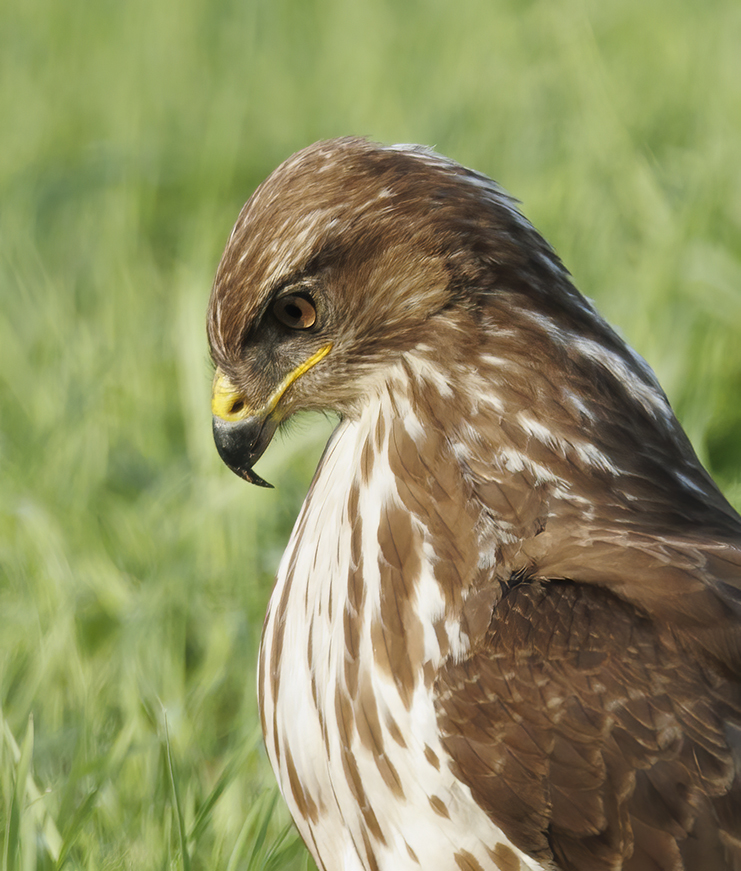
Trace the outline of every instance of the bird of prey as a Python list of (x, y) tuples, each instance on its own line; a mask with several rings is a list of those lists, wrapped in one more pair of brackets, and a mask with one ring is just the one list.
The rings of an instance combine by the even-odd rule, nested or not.
[(214, 436), (220, 455), (232, 470), (252, 483), (267, 485), (252, 468), (283, 421), (301, 410), (331, 410), (339, 415), (278, 570), (261, 641), (258, 692), (267, 751), (297, 828), (323, 871), (717, 871), (741, 868), (741, 520), (702, 467), (650, 368), (607, 324), (574, 286), (559, 258), (494, 181), (420, 146), (380, 146), (361, 139), (345, 138), (315, 144), (287, 159), (255, 192), (239, 216), (218, 268), (208, 312), (208, 336), (216, 369), (212, 399)]

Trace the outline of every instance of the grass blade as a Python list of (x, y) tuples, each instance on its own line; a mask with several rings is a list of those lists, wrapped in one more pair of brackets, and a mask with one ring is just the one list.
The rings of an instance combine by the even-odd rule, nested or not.
[(174, 764), (170, 740), (166, 712), (164, 717), (166, 756), (173, 801), (176, 813), (176, 817), (182, 861), (183, 871), (190, 871), (191, 867), (191, 863), (188, 848), (185, 826), (180, 798), (174, 768)]

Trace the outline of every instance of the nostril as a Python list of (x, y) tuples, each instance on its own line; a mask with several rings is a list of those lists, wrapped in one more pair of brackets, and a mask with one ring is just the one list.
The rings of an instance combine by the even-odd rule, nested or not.
[(244, 409), (245, 405), (244, 400), (238, 398), (231, 406), (229, 413), (233, 415), (240, 413)]

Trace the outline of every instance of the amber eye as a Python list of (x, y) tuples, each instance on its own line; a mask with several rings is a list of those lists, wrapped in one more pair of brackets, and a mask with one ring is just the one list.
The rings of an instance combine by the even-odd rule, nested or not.
[(292, 329), (304, 330), (312, 327), (316, 321), (316, 310), (311, 300), (306, 296), (294, 294), (283, 296), (275, 301), (272, 308), (272, 312), (279, 322)]

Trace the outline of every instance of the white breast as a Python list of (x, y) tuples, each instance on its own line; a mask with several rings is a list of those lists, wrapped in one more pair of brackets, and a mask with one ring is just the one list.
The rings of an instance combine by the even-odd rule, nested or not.
[[(378, 529), (388, 505), (399, 505), (395, 479), (388, 460), (388, 426), (377, 429), (378, 418), (391, 413), (387, 394), (367, 406), (360, 420), (343, 422), (334, 434), (295, 527), (279, 569), (266, 620), (259, 663), (262, 716), (268, 754), (298, 829), (318, 864), (327, 871), (417, 871), (421, 868), (442, 871), (539, 868), (515, 848), (475, 803), (468, 788), (454, 777), (439, 737), (431, 687), (420, 677), (406, 701), (388, 671), (378, 666), (386, 653), (374, 648), (373, 624), (381, 618), (381, 571)], [(432, 676), (443, 662), (434, 626), (443, 617), (443, 598), (431, 569), (436, 554), (425, 540), (417, 577), (405, 579), (405, 589), (412, 589), (423, 632), (423, 667)], [(352, 524), (354, 498), (363, 523), (360, 541), (364, 595), (360, 613), (356, 613), (347, 585), (353, 574)], [(447, 628), (452, 652), (464, 652), (468, 641), (455, 626)], [(373, 452), (371, 473), (363, 476), (363, 463), (369, 461), (367, 451)], [(419, 424), (411, 415), (404, 420), (411, 435)]]

